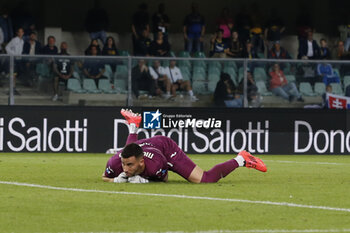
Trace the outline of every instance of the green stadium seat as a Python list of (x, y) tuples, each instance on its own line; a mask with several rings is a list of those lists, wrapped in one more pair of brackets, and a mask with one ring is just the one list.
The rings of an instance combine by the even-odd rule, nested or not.
[(222, 66), (220, 62), (218, 61), (209, 61), (208, 64), (208, 68), (209, 66), (208, 70), (209, 69), (213, 67), (217, 67), (220, 71), (222, 68)]
[(263, 96), (272, 96), (272, 92), (268, 91), (267, 86), (266, 88), (265, 82), (261, 81), (257, 81), (256, 83), (257, 89), (258, 87), (258, 92)]
[(113, 72), (111, 66), (108, 64), (106, 64), (105, 67), (105, 71), (103, 75), (109, 79), (109, 81), (112, 81), (113, 79)]
[(265, 69), (261, 67), (256, 67), (254, 70), (253, 74), (254, 80), (259, 81), (261, 81), (266, 82), (268, 79)]
[(67, 90), (71, 91), (75, 93), (86, 93), (86, 91), (81, 88), (81, 84), (79, 80), (75, 78), (70, 78), (69, 80), (68, 78), (67, 86)]
[(235, 71), (237, 71), (237, 67), (236, 62), (232, 61), (225, 61), (224, 64), (224, 68), (229, 67), (231, 67), (235, 69)]
[(115, 89), (119, 92), (123, 94), (126, 94), (128, 91), (127, 84), (127, 80), (121, 79), (115, 79), (114, 82)]
[(89, 93), (101, 93), (101, 90), (97, 89), (95, 82), (93, 79), (84, 79), (83, 82), (83, 89), (87, 91)]
[(119, 53), (120, 56), (129, 56), (130, 55), (128, 51), (126, 50), (120, 50)]
[(209, 92), (206, 90), (206, 86), (204, 81), (194, 81), (192, 85), (193, 92), (197, 95), (198, 94), (206, 94)]
[(181, 51), (178, 53), (178, 57), (189, 58), (191, 57), (189, 52), (185, 51)]
[(209, 81), (208, 84), (208, 90), (210, 93), (214, 93), (217, 85), (217, 81)]
[(39, 77), (48, 79), (51, 78), (50, 69), (48, 64), (44, 63), (38, 63), (36, 66), (36, 73), (37, 73)]
[(350, 85), (350, 76), (344, 76), (344, 82), (343, 80), (344, 86), (344, 88), (345, 90), (347, 86)]
[(299, 90), (302, 95), (307, 96), (314, 96), (318, 94), (315, 94), (310, 83), (308, 82), (301, 82), (299, 86)]
[(106, 79), (101, 79), (100, 81), (99, 79), (98, 87), (103, 93), (110, 94), (114, 94), (118, 93), (118, 91), (114, 89), (113, 90), (110, 82), (110, 81)]
[(314, 86), (314, 92), (318, 95), (323, 95), (326, 91), (326, 87), (324, 83), (322, 82), (316, 82)]
[(205, 71), (203, 67), (194, 67), (193, 71), (193, 75), (192, 77), (193, 81), (206, 80), (206, 75)]
[(128, 67), (125, 65), (118, 65), (116, 69), (115, 75), (115, 79), (127, 79), (128, 75)]
[(223, 70), (223, 72), (229, 74), (232, 80), (236, 86), (238, 85), (237, 76), (237, 74), (234, 68), (232, 67), (225, 67)]
[(295, 82), (296, 80), (295, 76), (293, 75), (285, 75), (286, 78), (288, 82)]
[(340, 83), (332, 83), (330, 84), (332, 87), (332, 93), (338, 95), (344, 95), (344, 93), (342, 89), (342, 87)]

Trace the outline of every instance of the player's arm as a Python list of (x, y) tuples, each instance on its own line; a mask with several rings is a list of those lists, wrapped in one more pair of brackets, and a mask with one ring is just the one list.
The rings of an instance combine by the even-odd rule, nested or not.
[(104, 173), (102, 175), (102, 180), (105, 182), (114, 182), (114, 180), (115, 179), (111, 178), (106, 177)]

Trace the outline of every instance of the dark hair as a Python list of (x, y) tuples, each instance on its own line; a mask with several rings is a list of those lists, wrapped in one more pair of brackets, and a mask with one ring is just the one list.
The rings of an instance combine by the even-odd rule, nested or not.
[(112, 48), (116, 49), (116, 46), (114, 38), (112, 36), (108, 36), (106, 39), (106, 41), (104, 45), (105, 46), (107, 47), (108, 45), (108, 40), (111, 39), (112, 41)]
[(223, 81), (230, 80), (231, 78), (229, 74), (227, 73), (222, 72), (220, 75), (220, 79)]
[(135, 156), (137, 158), (141, 158), (139, 157), (143, 156), (143, 151), (141, 147), (137, 144), (133, 143), (126, 145), (121, 154), (122, 159), (123, 158), (129, 158), (133, 156)]
[(53, 39), (56, 40), (54, 36), (50, 35), (51, 36), (48, 36), (47, 40)]

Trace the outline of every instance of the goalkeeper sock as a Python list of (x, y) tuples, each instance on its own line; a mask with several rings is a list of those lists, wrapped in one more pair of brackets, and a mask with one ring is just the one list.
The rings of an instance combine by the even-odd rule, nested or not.
[(233, 159), (226, 162), (219, 164), (215, 166), (210, 170), (203, 173), (203, 176), (201, 180), (201, 183), (214, 183), (226, 176), (237, 168), (239, 167), (239, 166), (238, 162), (234, 159)]
[(131, 123), (129, 126), (129, 133), (132, 134), (136, 134), (138, 130), (138, 128), (137, 128), (135, 123)]

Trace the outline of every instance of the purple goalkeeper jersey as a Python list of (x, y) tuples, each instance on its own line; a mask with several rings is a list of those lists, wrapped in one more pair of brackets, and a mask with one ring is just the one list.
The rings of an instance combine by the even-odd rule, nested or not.
[[(128, 140), (128, 144), (133, 142), (141, 146), (144, 152), (144, 156), (145, 168), (144, 172), (139, 175), (145, 178), (154, 181), (163, 181), (167, 175), (169, 170), (175, 172), (183, 177), (187, 179), (196, 165), (192, 162), (178, 146), (174, 141), (167, 137), (163, 136), (156, 136), (151, 138), (139, 140), (136, 141), (138, 135), (134, 135), (130, 134)], [(116, 155), (112, 156), (107, 163), (105, 172), (105, 176), (111, 178), (117, 177), (122, 171), (123, 173), (121, 158), (121, 150)]]
[[(134, 142), (143, 148), (144, 154), (145, 170), (139, 175), (147, 179), (157, 181), (162, 181), (167, 175), (168, 171), (168, 167), (167, 160), (162, 150), (157, 146), (161, 144), (160, 139), (156, 137), (151, 138), (139, 140)], [(111, 178), (117, 177), (122, 171), (123, 173), (121, 158), (121, 150), (117, 154), (110, 158), (107, 164), (105, 172), (105, 176)]]

